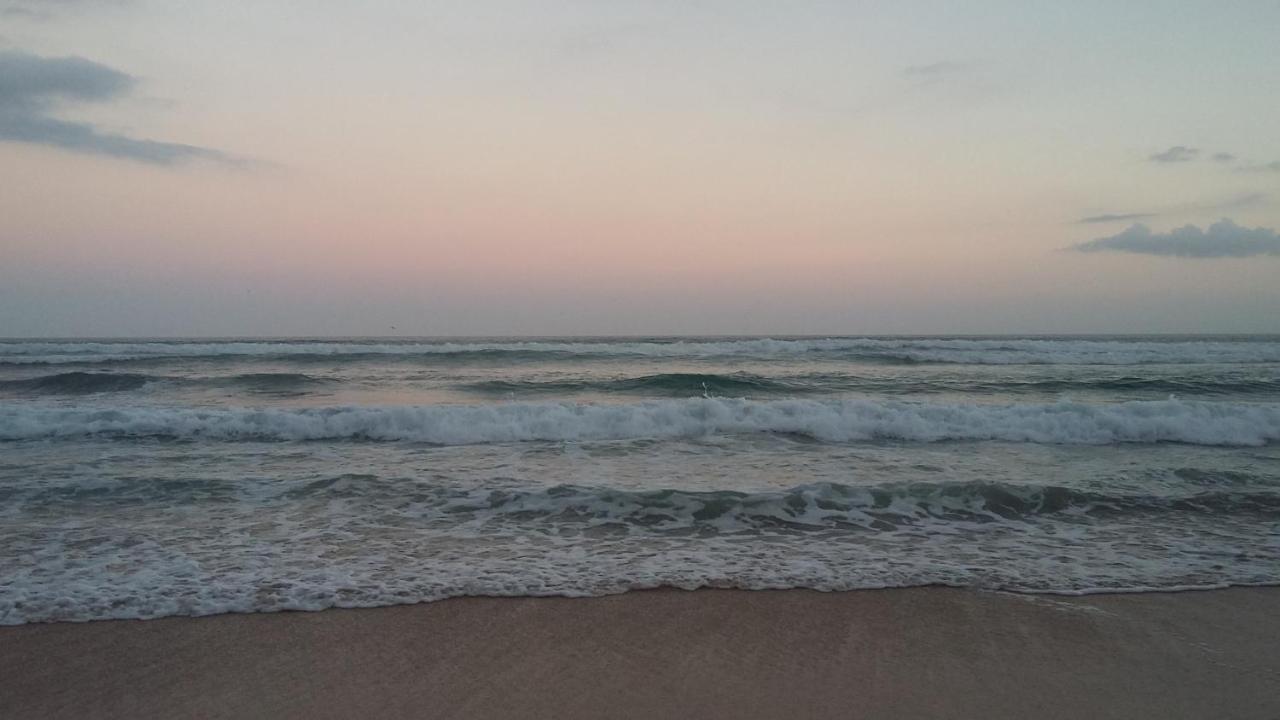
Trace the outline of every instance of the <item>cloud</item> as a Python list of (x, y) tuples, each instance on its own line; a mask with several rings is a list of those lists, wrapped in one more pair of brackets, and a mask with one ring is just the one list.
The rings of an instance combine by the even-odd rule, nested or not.
[(91, 124), (64, 120), (50, 114), (54, 106), (69, 102), (110, 102), (126, 96), (138, 83), (133, 76), (79, 57), (48, 58), (15, 51), (0, 51), (0, 141), (45, 145), (76, 152), (125, 158), (154, 164), (169, 165), (187, 160), (202, 159), (241, 165), (243, 161), (218, 150), (191, 145), (136, 138), (102, 131)]
[(1147, 159), (1153, 162), (1164, 163), (1186, 162), (1196, 159), (1200, 153), (1200, 149), (1183, 146), (1174, 146), (1164, 151), (1150, 155)]
[(1280, 161), (1274, 161), (1269, 163), (1246, 166), (1237, 169), (1242, 172), (1267, 172), (1280, 173)]
[(1103, 223), (1134, 220), (1155, 217), (1157, 213), (1124, 213), (1120, 214), (1106, 214), (1084, 217), (1077, 221), (1078, 223), (1085, 224)]
[(64, 121), (40, 115), (17, 115), (11, 117), (0, 111), (0, 141), (48, 145), (72, 151), (126, 158), (154, 164), (169, 165), (191, 159), (204, 159), (237, 164), (235, 159), (217, 150), (191, 145), (156, 141), (100, 132), (90, 124)]
[(17, 107), (28, 108), (43, 105), (52, 100), (73, 100), (96, 101), (108, 100), (126, 93), (136, 84), (135, 79), (126, 74), (97, 63), (76, 57), (49, 58), (13, 51), (0, 52), (0, 108), (7, 110)]
[(1246, 228), (1224, 218), (1204, 231), (1196, 225), (1189, 225), (1164, 233), (1154, 233), (1145, 225), (1135, 224), (1116, 235), (1074, 245), (1070, 249), (1080, 252), (1123, 252), (1181, 258), (1212, 258), (1270, 256), (1280, 256), (1280, 234), (1268, 228)]
[(39, 21), (52, 20), (58, 12), (64, 10), (71, 10), (96, 6), (117, 6), (125, 4), (131, 0), (0, 0), (0, 17), (6, 17)]
[(46, 17), (46, 14), (31, 8), (16, 5), (12, 6), (0, 6), (0, 16), (12, 18), (21, 18), (42, 19)]
[(916, 78), (926, 82), (939, 80), (946, 77), (961, 74), (973, 70), (973, 64), (968, 62), (946, 61), (940, 61), (932, 63), (908, 66), (903, 69), (903, 74), (909, 77)]
[(1140, 212), (1116, 213), (1102, 214), (1084, 217), (1075, 222), (1079, 224), (1094, 224), (1147, 219), (1165, 215), (1179, 215), (1240, 209), (1259, 206), (1268, 203), (1268, 197), (1261, 193), (1244, 193), (1212, 201), (1174, 205), (1159, 209)]
[(1225, 152), (1218, 152), (1212, 155), (1212, 161), (1223, 163), (1229, 163), (1234, 162), (1238, 159), (1234, 154)]

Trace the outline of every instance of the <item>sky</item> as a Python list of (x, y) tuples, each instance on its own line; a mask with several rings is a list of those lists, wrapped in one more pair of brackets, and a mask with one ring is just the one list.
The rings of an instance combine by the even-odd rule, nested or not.
[(1149, 333), (1280, 333), (1280, 2), (893, 2), (660, 0), (422, 1), (0, 0), (0, 337), (145, 336)]

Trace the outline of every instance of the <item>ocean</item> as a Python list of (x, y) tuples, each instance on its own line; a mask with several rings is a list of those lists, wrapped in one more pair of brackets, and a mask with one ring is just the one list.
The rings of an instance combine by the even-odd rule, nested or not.
[(392, 605), (468, 595), (596, 595), (657, 586), (844, 589), (942, 585), (1053, 595), (1280, 584), (1280, 337), (940, 337), (392, 339), (0, 340), (0, 624)]

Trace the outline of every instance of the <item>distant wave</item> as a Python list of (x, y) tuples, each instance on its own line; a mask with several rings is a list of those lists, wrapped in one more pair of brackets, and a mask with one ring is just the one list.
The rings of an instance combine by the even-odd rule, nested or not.
[(532, 394), (564, 394), (588, 392), (642, 394), (682, 397), (705, 395), (716, 396), (732, 396), (766, 394), (798, 394), (842, 389), (837, 384), (841, 377), (773, 378), (751, 373), (660, 373), (637, 377), (605, 379), (559, 380), (498, 380), (482, 381), (461, 385), (462, 389), (483, 394), (498, 396)]
[(1280, 392), (1280, 378), (1247, 378), (1216, 374), (1211, 376), (1131, 377), (1113, 377), (1043, 380), (992, 384), (990, 390), (1001, 392), (1026, 388), (1048, 392), (1069, 392), (1081, 390), (1136, 391), (1182, 395), (1246, 393), (1271, 393)]
[[(1091, 376), (1058, 378), (906, 377), (880, 377), (833, 373), (769, 376), (751, 373), (657, 373), (638, 377), (488, 380), (459, 384), (460, 390), (492, 397), (561, 396), (588, 393), (677, 398), (702, 397), (787, 397), (852, 392), (898, 395), (953, 393), (1014, 394), (1049, 394), (1099, 391), (1183, 396), (1280, 395), (1280, 378), (1223, 373), (1141, 377), (1133, 376)], [(170, 376), (135, 373), (71, 371), (0, 382), (0, 393), (27, 395), (74, 395), (136, 391), (157, 382), (167, 386), (212, 387), (260, 395), (299, 395), (339, 383), (341, 379), (286, 372), (245, 373), (223, 376)]]
[(276, 358), (348, 361), (396, 356), (444, 361), (517, 361), (534, 359), (632, 357), (681, 358), (751, 357), (765, 359), (804, 355), (870, 363), (1013, 364), (1079, 364), (1124, 365), (1214, 363), (1225, 364), (1280, 363), (1280, 341), (1071, 339), (976, 339), (840, 338), (785, 339), (760, 338), (728, 340), (654, 340), (435, 342), (314, 341), (140, 342), (0, 342), (0, 364), (18, 365), (134, 362), (172, 358), (234, 359), (239, 358)]
[(146, 375), (127, 373), (66, 372), (18, 380), (0, 381), (0, 390), (4, 390), (45, 394), (86, 394), (135, 390), (142, 387), (155, 378)]
[(263, 373), (247, 373), (225, 377), (196, 379), (191, 382), (230, 387), (258, 394), (297, 394), (335, 382), (325, 378), (320, 378), (301, 373)]
[(299, 373), (249, 373), (220, 377), (173, 377), (132, 373), (90, 372), (76, 371), (44, 375), (25, 379), (0, 381), (0, 391), (40, 395), (74, 395), (133, 391), (154, 383), (195, 386), (227, 387), (258, 394), (290, 394), (327, 384), (332, 381)]
[(926, 377), (880, 377), (830, 373), (770, 376), (743, 372), (731, 373), (661, 373), (634, 377), (537, 380), (489, 380), (460, 384), (458, 389), (494, 397), (544, 395), (569, 395), (577, 393), (621, 394), (664, 397), (745, 397), (810, 395), (827, 393), (858, 392), (894, 395), (952, 393), (1048, 394), (1097, 391), (1184, 395), (1280, 394), (1280, 378), (1246, 377), (1218, 372), (1211, 375), (1181, 375), (1160, 377), (1106, 376), (1059, 378), (1004, 378), (995, 380), (978, 377), (950, 378)]
[(710, 398), (650, 401), (630, 404), (577, 404), (561, 402), (403, 407), (342, 407), (295, 409), (176, 409), (123, 407), (111, 410), (20, 406), (0, 408), (0, 439), (75, 438), (88, 436), (277, 441), (336, 439), (421, 442), (446, 445), (512, 442), (686, 438), (720, 434), (769, 433), (791, 434), (827, 443), (882, 439), (921, 442), (994, 440), (1051, 444), (1174, 443), (1232, 446), (1259, 446), (1280, 440), (1280, 404), (1209, 402), (1171, 400), (1097, 404), (1069, 402), (1006, 405), (806, 400), (757, 401)]
[(927, 379), (902, 378), (854, 380), (847, 389), (873, 391), (883, 393), (966, 393), (975, 392), (1001, 394), (1100, 392), (1184, 396), (1267, 395), (1280, 393), (1280, 377), (1252, 376), (1222, 372), (1220, 368), (1203, 374), (1153, 375), (1144, 377), (1132, 376), (1089, 376), (1046, 378), (1017, 378), (985, 379), (981, 378)]

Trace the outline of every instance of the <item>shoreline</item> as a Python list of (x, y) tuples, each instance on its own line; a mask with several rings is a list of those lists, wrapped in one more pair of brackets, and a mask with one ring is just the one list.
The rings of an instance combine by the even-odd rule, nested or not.
[(149, 622), (159, 620), (199, 620), (230, 615), (277, 615), (282, 614), (377, 610), (455, 601), (481, 600), (589, 600), (638, 593), (663, 592), (784, 592), (794, 591), (836, 595), (885, 591), (956, 590), (981, 594), (1002, 595), (1032, 599), (1087, 599), (1108, 596), (1143, 595), (1178, 595), (1186, 593), (1210, 593), (1243, 589), (1280, 588), (1280, 581), (1267, 581), (1160, 587), (1098, 588), (1082, 590), (1023, 590), (1001, 587), (980, 587), (931, 583), (916, 585), (830, 589), (803, 586), (759, 588), (705, 584), (689, 587), (670, 584), (636, 587), (614, 591), (603, 591), (597, 594), (564, 594), (556, 592), (541, 594), (474, 594), (454, 595), (380, 604), (327, 605), (320, 607), (290, 607), (244, 610), (234, 609), (188, 614), (81, 618), (77, 617), (31, 620), (16, 623), (0, 622), (0, 633), (9, 628), (37, 625), (79, 625), (121, 622)]
[(0, 626), (0, 717), (81, 717), (719, 717), (1253, 718), (1275, 720), (1280, 709), (1280, 587), (1082, 595), (1030, 595), (937, 587), (823, 592), (801, 590), (654, 589), (590, 598), (534, 597), (468, 597), (389, 607)]

